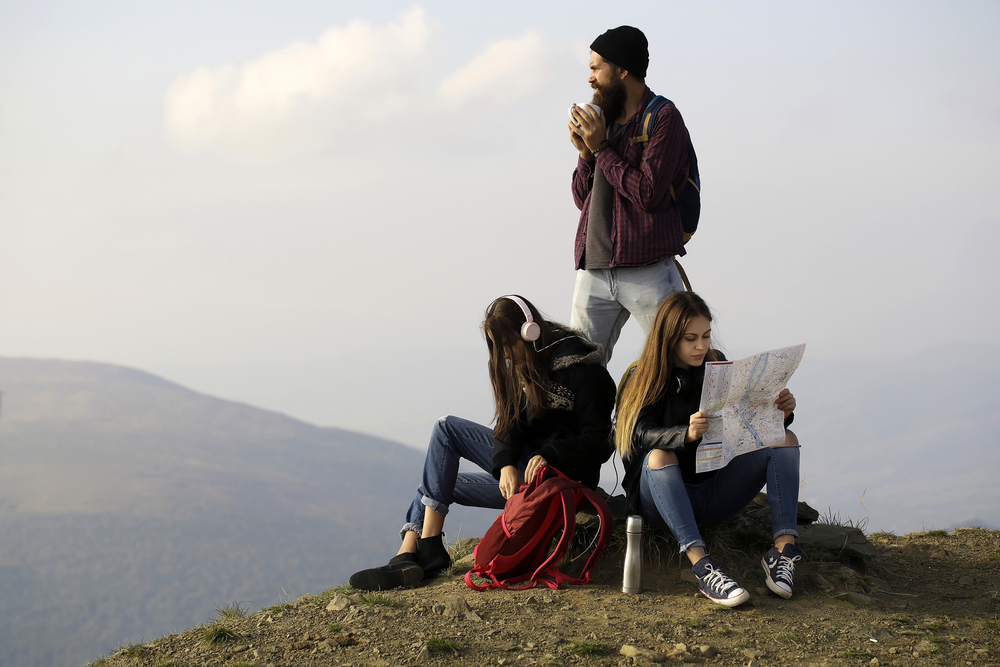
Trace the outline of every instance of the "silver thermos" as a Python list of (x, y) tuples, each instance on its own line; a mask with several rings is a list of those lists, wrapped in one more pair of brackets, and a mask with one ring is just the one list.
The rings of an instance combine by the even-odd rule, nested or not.
[(627, 517), (626, 529), (627, 545), (625, 559), (622, 592), (628, 594), (639, 594), (642, 590), (643, 567), (641, 546), (643, 529), (643, 521), (640, 515), (631, 515)]

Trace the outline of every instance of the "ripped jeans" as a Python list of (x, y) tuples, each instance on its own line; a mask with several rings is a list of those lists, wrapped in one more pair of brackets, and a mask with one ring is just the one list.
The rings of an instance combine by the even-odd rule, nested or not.
[(648, 452), (643, 462), (640, 480), (640, 512), (649, 526), (670, 529), (683, 552), (694, 546), (706, 546), (698, 530), (696, 520), (725, 521), (733, 517), (748, 505), (765, 484), (771, 509), (773, 536), (788, 535), (797, 536), (796, 524), (799, 484), (800, 448), (795, 445), (764, 448), (737, 456), (710, 478), (698, 484), (684, 484), (678, 464), (672, 464), (656, 469), (650, 469)]

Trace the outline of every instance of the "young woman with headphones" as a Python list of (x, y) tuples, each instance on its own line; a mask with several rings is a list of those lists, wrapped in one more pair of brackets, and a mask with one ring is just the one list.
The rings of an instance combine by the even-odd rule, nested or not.
[(799, 450), (797, 436), (786, 428), (792, 422), (796, 399), (784, 388), (774, 403), (784, 413), (786, 438), (783, 444), (740, 455), (720, 470), (703, 473), (695, 472), (695, 453), (708, 426), (708, 416), (699, 410), (705, 361), (724, 361), (724, 355), (711, 347), (711, 312), (703, 300), (692, 292), (678, 292), (666, 298), (660, 306), (637, 365), (622, 390), (616, 418), (616, 446), (626, 466), (624, 482), (629, 514), (641, 514), (649, 526), (669, 528), (691, 563), (702, 593), (715, 602), (730, 607), (746, 602), (750, 594), (721, 572), (706, 550), (695, 520), (726, 521), (744, 509), (766, 483), (771, 510), (774, 547), (761, 559), (768, 588), (783, 598), (791, 598), (795, 563), (805, 555), (795, 544), (799, 478)]
[[(442, 538), (443, 525), (451, 503), (503, 510), (506, 500), (519, 491), (521, 483), (529, 483), (543, 466), (553, 466), (567, 476), (596, 489), (601, 465), (611, 457), (611, 416), (615, 399), (615, 384), (602, 364), (604, 351), (581, 334), (543, 318), (532, 304), (518, 295), (498, 297), (487, 309), (483, 327), (489, 352), (489, 371), (495, 406), (495, 428), (490, 428), (456, 417), (442, 417), (434, 426), (423, 470), (423, 478), (401, 529), (402, 546), (387, 565), (356, 572), (350, 579), (350, 585), (361, 590), (381, 590), (418, 583), (450, 567), (451, 560)], [(459, 461), (464, 458), (476, 464), (484, 473), (458, 473)]]

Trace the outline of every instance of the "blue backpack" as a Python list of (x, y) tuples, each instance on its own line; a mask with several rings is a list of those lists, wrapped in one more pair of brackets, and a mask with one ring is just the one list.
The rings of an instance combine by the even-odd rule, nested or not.
[[(693, 144), (689, 144), (688, 158), (689, 162), (687, 184), (678, 197), (671, 182), (670, 189), (671, 196), (677, 203), (679, 208), (684, 236), (685, 245), (697, 229), (700, 216), (700, 177), (696, 155)], [(643, 123), (643, 132), (641, 136), (629, 138), (630, 145), (641, 143), (643, 153), (649, 140), (649, 133), (654, 125), (659, 111), (665, 103), (673, 104), (670, 100), (662, 96), (656, 95), (645, 108), (645, 119)]]

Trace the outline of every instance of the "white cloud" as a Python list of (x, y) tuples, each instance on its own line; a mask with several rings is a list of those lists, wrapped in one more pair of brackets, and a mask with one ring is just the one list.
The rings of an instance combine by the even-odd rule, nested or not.
[[(513, 105), (541, 89), (551, 78), (558, 55), (539, 32), (529, 30), (521, 36), (490, 42), (482, 52), (438, 84), (423, 77), (430, 68), (428, 46), (431, 31), (424, 10), (418, 6), (402, 14), (396, 22), (378, 27), (360, 19), (325, 32), (316, 43), (295, 43), (242, 64), (199, 68), (173, 82), (166, 95), (165, 129), (176, 146), (185, 150), (217, 146), (229, 154), (265, 157), (346, 145), (363, 140), (377, 129), (383, 138), (421, 119), (434, 125), (444, 121), (454, 133), (456, 120), (469, 105), (482, 104), (498, 108)], [(401, 122), (405, 111), (410, 122)]]
[(467, 104), (476, 100), (483, 99), (503, 104), (510, 104), (539, 89), (547, 80), (550, 72), (547, 63), (545, 44), (542, 36), (534, 31), (529, 31), (520, 37), (493, 42), (487, 46), (483, 53), (455, 72), (440, 84), (439, 93), (445, 100), (453, 104)]
[(398, 22), (378, 27), (357, 19), (343, 28), (331, 28), (315, 43), (295, 43), (238, 66), (202, 67), (174, 81), (166, 94), (165, 129), (179, 148), (200, 148), (217, 142), (230, 152), (257, 154), (283, 153), (302, 149), (339, 127), (341, 132), (356, 130), (358, 124), (380, 122), (405, 103), (418, 80), (430, 32), (423, 8), (415, 7), (400, 16)]

